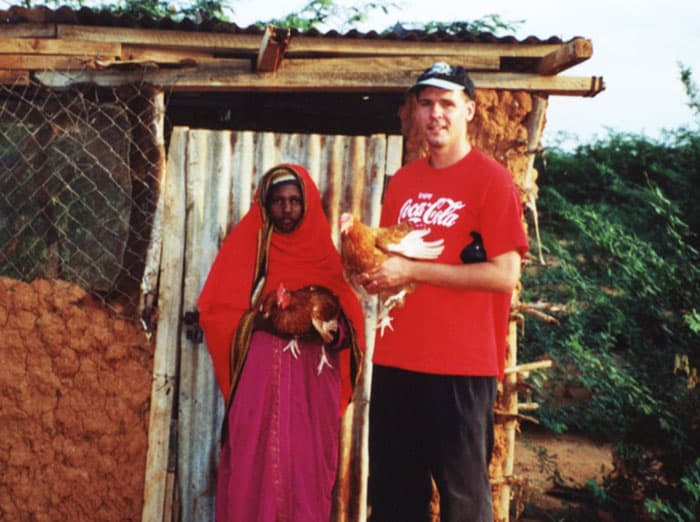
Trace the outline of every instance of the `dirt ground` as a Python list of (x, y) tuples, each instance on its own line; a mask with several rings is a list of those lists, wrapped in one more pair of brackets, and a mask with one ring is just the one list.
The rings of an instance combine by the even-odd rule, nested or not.
[(585, 435), (568, 433), (560, 435), (539, 428), (523, 427), (516, 440), (516, 447), (514, 471), (516, 476), (527, 478), (527, 484), (524, 491), (524, 500), (528, 508), (519, 520), (523, 522), (550, 520), (545, 516), (536, 516), (535, 513), (550, 513), (564, 508), (570, 500), (565, 500), (555, 494), (553, 490), (555, 473), (559, 474), (560, 483), (566, 488), (576, 489), (584, 485), (591, 478), (601, 483), (603, 476), (612, 470), (612, 444), (600, 444)]

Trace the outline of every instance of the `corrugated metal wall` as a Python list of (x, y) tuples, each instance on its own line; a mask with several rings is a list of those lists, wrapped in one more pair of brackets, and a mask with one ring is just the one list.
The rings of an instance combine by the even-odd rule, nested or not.
[[(165, 191), (174, 181), (172, 175), (183, 176), (186, 188), (186, 237), (184, 249), (184, 282), (181, 298), (183, 311), (194, 310), (198, 296), (221, 241), (227, 232), (248, 211), (254, 190), (260, 177), (269, 168), (281, 162), (299, 163), (307, 168), (320, 190), (324, 207), (332, 227), (334, 241), (338, 244), (338, 219), (341, 212), (350, 211), (360, 215), (366, 223), (378, 224), (385, 175), (393, 173), (401, 164), (402, 140), (400, 136), (373, 135), (368, 137), (311, 135), (195, 130), (179, 127), (174, 129), (169, 157), (173, 156), (172, 146), (179, 147), (178, 154), (185, 158), (181, 168), (170, 165)], [(212, 521), (214, 512), (215, 472), (219, 452), (218, 437), (223, 415), (223, 402), (216, 386), (209, 356), (205, 345), (192, 343), (182, 334), (180, 340), (178, 363), (177, 386), (177, 425), (171, 429), (171, 443), (177, 443), (177, 483), (181, 516), (184, 521)]]

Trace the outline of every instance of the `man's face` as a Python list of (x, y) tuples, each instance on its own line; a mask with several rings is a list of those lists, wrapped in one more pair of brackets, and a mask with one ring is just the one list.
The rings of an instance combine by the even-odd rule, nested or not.
[(467, 97), (466, 93), (461, 90), (453, 91), (432, 87), (425, 87), (417, 95), (416, 119), (419, 126), (423, 131), (426, 139), (430, 147), (439, 149), (448, 148), (459, 141), (463, 142), (467, 140), (467, 122), (473, 119), (475, 111), (475, 103)]
[(301, 220), (303, 212), (303, 198), (299, 187), (294, 183), (283, 183), (273, 186), (269, 194), (267, 207), (272, 222), (276, 230), (281, 233), (290, 233), (296, 228)]

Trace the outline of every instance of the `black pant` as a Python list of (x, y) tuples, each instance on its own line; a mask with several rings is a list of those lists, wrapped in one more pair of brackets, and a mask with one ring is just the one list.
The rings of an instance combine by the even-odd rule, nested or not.
[(389, 367), (374, 366), (370, 407), (370, 453), (369, 498), (372, 522), (424, 522), (430, 520), (430, 503), (432, 495), (431, 477), (436, 483), (440, 496), (441, 522), (484, 522), (493, 520), (491, 492), (488, 475), (488, 467), (493, 447), (493, 409), (496, 393), (496, 379), (492, 377), (471, 377), (423, 374)]

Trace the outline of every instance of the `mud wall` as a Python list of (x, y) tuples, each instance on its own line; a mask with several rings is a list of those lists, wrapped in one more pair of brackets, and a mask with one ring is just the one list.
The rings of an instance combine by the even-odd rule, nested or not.
[(140, 521), (147, 446), (148, 415), (151, 386), (152, 346), (137, 323), (125, 319), (118, 310), (93, 301), (81, 288), (66, 282), (39, 279), (29, 284), (0, 276), (0, 481), (0, 521)]
[[(509, 169), (518, 185), (522, 185), (528, 161), (527, 149), (528, 137), (528, 118), (533, 109), (532, 95), (523, 91), (483, 90), (478, 88), (475, 93), (476, 109), (475, 118), (467, 125), (470, 142), (503, 164)], [(427, 149), (418, 130), (413, 124), (415, 101), (413, 97), (408, 97), (398, 113), (402, 123), (402, 133), (406, 138), (405, 153), (405, 161), (410, 161), (424, 155)]]
[[(506, 166), (512, 175), (516, 184), (520, 188), (523, 202), (529, 197), (528, 191), (537, 190), (534, 184), (537, 174), (534, 170), (527, 172), (531, 152), (528, 151), (528, 136), (529, 118), (533, 108), (533, 101), (530, 93), (518, 91), (477, 90), (476, 95), (477, 112), (468, 129), (471, 142), (485, 152)], [(497, 414), (494, 432), (494, 448), (489, 473), (492, 480), (492, 490), (494, 502), (494, 519), (498, 522), (509, 519), (509, 510), (517, 513), (522, 492), (517, 481), (507, 473), (508, 462), (512, 463), (514, 448), (511, 444), (512, 430), (517, 428), (517, 420)], [(496, 412), (513, 412), (512, 407), (519, 401), (500, 385), (495, 407)], [(509, 336), (507, 340), (507, 359), (517, 363), (517, 338)], [(519, 286), (514, 293), (513, 303), (519, 303)], [(522, 205), (526, 209), (524, 227), (528, 229), (526, 205)], [(503, 504), (504, 495), (510, 502)]]
[(477, 109), (474, 120), (467, 126), (471, 142), (506, 166), (512, 174), (517, 185), (522, 186), (528, 161), (527, 147), (528, 139), (528, 119), (533, 107), (532, 97), (529, 93), (521, 91), (476, 90), (476, 105)]

